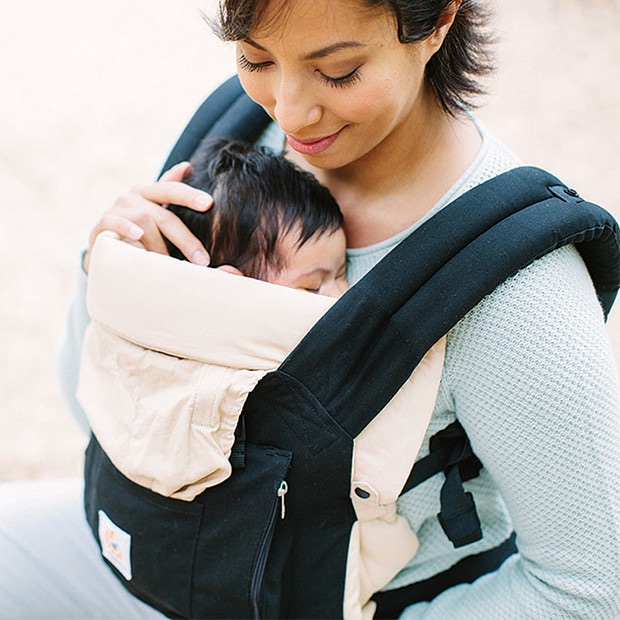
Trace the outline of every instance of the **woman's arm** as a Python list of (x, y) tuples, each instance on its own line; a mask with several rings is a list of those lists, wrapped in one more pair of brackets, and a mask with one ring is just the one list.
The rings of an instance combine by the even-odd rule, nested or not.
[(86, 296), (87, 276), (82, 267), (85, 250), (80, 256), (80, 261), (76, 287), (68, 309), (65, 325), (59, 341), (56, 356), (57, 375), (62, 393), (71, 413), (81, 428), (86, 432), (90, 432), (86, 417), (76, 398), (82, 346), (85, 332), (90, 320), (86, 308)]
[(574, 247), (567, 247), (548, 255), (506, 282), (467, 316), (453, 332), (448, 349), (445, 371), (459, 418), (479, 456), (504, 499), (516, 531), (519, 554), (507, 560), (498, 572), (484, 577), (471, 585), (463, 585), (445, 592), (432, 602), (410, 606), (402, 616), (406, 618), (512, 619), (525, 618), (563, 619), (568, 618), (615, 619), (620, 612), (620, 503), (618, 479), (620, 442), (618, 377), (604, 323), (587, 271)]

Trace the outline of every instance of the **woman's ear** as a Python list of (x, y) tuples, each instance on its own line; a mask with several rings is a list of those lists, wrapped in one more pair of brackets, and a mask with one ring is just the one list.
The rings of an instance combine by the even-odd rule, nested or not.
[(217, 267), (217, 269), (231, 274), (240, 276), (244, 276), (244, 274), (237, 268), (231, 265), (221, 265)]
[(437, 22), (434, 32), (430, 35), (429, 40), (433, 46), (435, 52), (439, 49), (443, 43), (447, 34), (455, 19), (461, 4), (461, 0), (452, 0), (446, 7), (441, 14)]

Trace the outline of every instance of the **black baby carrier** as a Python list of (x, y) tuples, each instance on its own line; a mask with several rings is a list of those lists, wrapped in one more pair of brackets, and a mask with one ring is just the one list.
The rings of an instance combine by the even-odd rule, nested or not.
[[(428, 220), (393, 250), (323, 316), (281, 366), (261, 379), (245, 404), (232, 457), (232, 476), (188, 503), (160, 496), (131, 482), (115, 469), (93, 436), (87, 451), (85, 501), (88, 519), (96, 538), (102, 513), (132, 537), (130, 576), (113, 569), (129, 591), (170, 617), (221, 618), (341, 618), (350, 530), (357, 517), (350, 496), (373, 501), (366, 488), (351, 488), (352, 442), (396, 393), (429, 349), (490, 291), (531, 262), (564, 244), (576, 244), (589, 270), (606, 316), (612, 305), (620, 283), (620, 246), (618, 225), (606, 211), (585, 201), (554, 177), (539, 169), (519, 168), (495, 178), (469, 191)], [(462, 480), (475, 476), (483, 465), (476, 458), (459, 423), (455, 423), (431, 439), (430, 454), (417, 462), (402, 493), (434, 475), (444, 476), (439, 521), (455, 546), (464, 546), (482, 537), (472, 497), (463, 491)], [(206, 100), (175, 146), (163, 169), (191, 157), (206, 136), (219, 136), (255, 141), (270, 120), (245, 96), (236, 79), (231, 79)], [(511, 538), (495, 550), (471, 556), (437, 578), (411, 586), (406, 602), (390, 600), (389, 592), (377, 594), (378, 614), (393, 618), (404, 604), (433, 598), (444, 589), (496, 569), (516, 549)]]

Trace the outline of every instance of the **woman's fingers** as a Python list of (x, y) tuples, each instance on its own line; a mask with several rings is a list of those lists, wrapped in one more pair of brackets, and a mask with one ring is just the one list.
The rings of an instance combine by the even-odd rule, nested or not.
[(166, 171), (162, 174), (159, 180), (162, 181), (182, 181), (193, 173), (193, 168), (189, 162), (182, 162), (177, 164)]
[(168, 254), (164, 236), (179, 249), (190, 262), (198, 265), (205, 266), (209, 264), (209, 257), (208, 253), (202, 244), (175, 214), (159, 206), (151, 205), (147, 214), (143, 208), (137, 208), (132, 211), (126, 209), (121, 211), (110, 210), (104, 214), (91, 231), (89, 247), (84, 257), (83, 266), (85, 271), (88, 272), (90, 253), (92, 246), (97, 235), (105, 230), (109, 230), (118, 234), (121, 238), (140, 242), (147, 250), (163, 254)]
[(134, 206), (115, 206), (104, 214), (91, 231), (89, 247), (85, 255), (83, 265), (86, 272), (88, 269), (91, 249), (97, 235), (105, 230), (109, 230), (118, 234), (121, 238), (140, 242), (147, 250), (163, 254), (168, 254), (167, 248), (164, 237), (174, 244), (189, 261), (198, 265), (205, 266), (209, 264), (209, 257), (208, 253), (202, 244), (175, 214), (160, 206), (134, 196)]
[(153, 203), (160, 205), (174, 204), (189, 208), (198, 211), (206, 211), (213, 205), (213, 199), (209, 194), (178, 181), (160, 181), (153, 184), (138, 186), (134, 187), (131, 193), (136, 194)]
[[(176, 246), (185, 257), (192, 263), (203, 266), (208, 266), (210, 259), (208, 253), (200, 241), (195, 237), (181, 220), (173, 213), (165, 209), (159, 208), (153, 219), (157, 227), (157, 231), (162, 233), (172, 244)], [(156, 247), (158, 241), (149, 239), (149, 245), (144, 246), (151, 251), (159, 251)], [(164, 252), (160, 253), (167, 253), (164, 243)]]
[(164, 237), (177, 247), (189, 261), (199, 265), (209, 265), (209, 255), (202, 244), (176, 215), (164, 207), (169, 204), (175, 204), (199, 211), (205, 211), (212, 207), (213, 201), (211, 196), (182, 182), (193, 170), (190, 162), (183, 162), (174, 166), (164, 173), (158, 182), (135, 187), (118, 198), (112, 208), (107, 210), (91, 231), (89, 247), (84, 258), (84, 268), (87, 272), (92, 245), (97, 235), (104, 230), (110, 230), (118, 234), (121, 238), (140, 242), (147, 250), (164, 254), (168, 253)]
[[(84, 256), (83, 263), (84, 270), (88, 272), (91, 251), (96, 238), (102, 231), (113, 231), (122, 239), (133, 241), (139, 241), (148, 250), (160, 253), (167, 254), (166, 245), (154, 219), (145, 216), (143, 212), (139, 210), (118, 209), (114, 207), (104, 214), (91, 230), (88, 249)], [(163, 210), (160, 206), (156, 209)]]
[(206, 211), (213, 205), (213, 199), (208, 193), (192, 187), (182, 182), (186, 178), (193, 173), (193, 168), (189, 162), (180, 162), (162, 174), (159, 182), (135, 187), (130, 193), (137, 194), (149, 201), (159, 205), (175, 204), (199, 211)]
[(144, 229), (130, 219), (114, 212), (110, 210), (104, 214), (91, 231), (89, 242), (92, 245), (97, 235), (105, 230), (112, 231), (118, 234), (121, 238), (133, 241), (137, 241), (143, 238), (145, 233)]
[(88, 273), (91, 253), (95, 239), (102, 232), (106, 230), (115, 232), (122, 238), (134, 241), (138, 241), (144, 234), (144, 230), (128, 219), (114, 214), (107, 211), (92, 229), (89, 238), (88, 248), (84, 254), (82, 262), (82, 266), (85, 272)]

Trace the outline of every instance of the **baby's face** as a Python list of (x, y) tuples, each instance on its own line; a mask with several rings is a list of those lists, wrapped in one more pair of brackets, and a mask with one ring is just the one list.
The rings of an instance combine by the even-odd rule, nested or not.
[(340, 229), (333, 233), (317, 234), (300, 247), (296, 247), (297, 238), (296, 231), (283, 237), (280, 241), (280, 251), (285, 260), (285, 267), (277, 274), (268, 278), (269, 282), (333, 297), (339, 297), (347, 290), (348, 286), (346, 279), (346, 241), (344, 231)]

